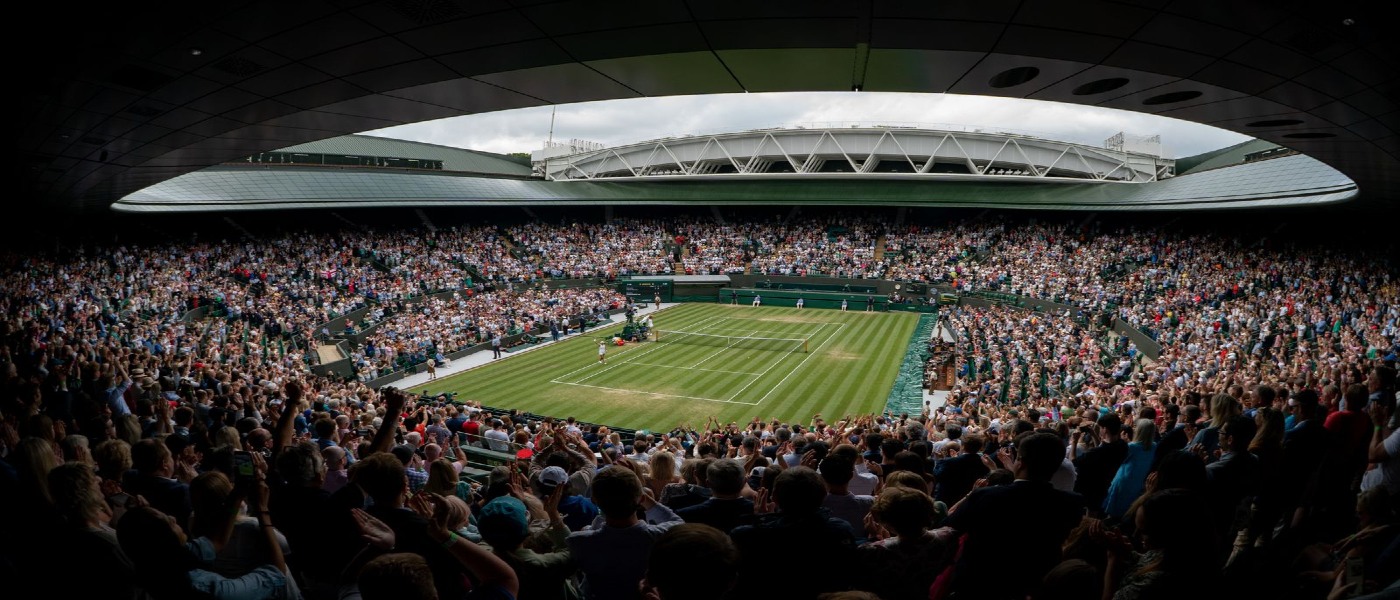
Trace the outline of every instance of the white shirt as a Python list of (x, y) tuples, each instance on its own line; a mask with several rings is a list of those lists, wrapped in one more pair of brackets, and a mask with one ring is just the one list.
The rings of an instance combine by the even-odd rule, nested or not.
[(1379, 463), (1377, 467), (1364, 473), (1361, 485), (1362, 492), (1378, 487), (1383, 487), (1391, 494), (1400, 493), (1400, 428), (1390, 434), (1382, 443), (1388, 457), (1384, 462)]
[(501, 452), (508, 452), (510, 449), (509, 444), (510, 436), (504, 430), (492, 429), (482, 435), (487, 439), (490, 450)]

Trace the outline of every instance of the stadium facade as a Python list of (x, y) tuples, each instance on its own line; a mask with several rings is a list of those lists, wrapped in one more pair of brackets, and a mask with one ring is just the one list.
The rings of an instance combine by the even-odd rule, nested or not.
[(1358, 186), (1337, 170), (1310, 157), (1266, 143), (1255, 144), (1251, 153), (1224, 153), (1177, 173), (1175, 161), (1146, 153), (1088, 146), (1011, 134), (867, 127), (836, 130), (791, 129), (741, 132), (636, 143), (610, 148), (572, 144), (535, 153), (535, 166), (511, 157), (427, 144), (363, 136), (346, 136), (265, 152), (177, 177), (125, 196), (112, 207), (123, 212), (187, 212), (348, 207), (418, 207), (592, 205), (845, 205), (1077, 210), (1183, 210), (1332, 204), (1356, 197)]

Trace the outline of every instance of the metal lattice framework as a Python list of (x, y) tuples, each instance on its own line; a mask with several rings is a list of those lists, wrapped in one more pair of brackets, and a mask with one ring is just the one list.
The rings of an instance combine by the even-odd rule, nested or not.
[(661, 139), (608, 148), (596, 148), (577, 153), (551, 146), (532, 155), (536, 170), (552, 180), (587, 180), (623, 177), (701, 177), (806, 175), (940, 177), (1067, 179), (1076, 181), (1123, 182), (1148, 182), (1173, 177), (1175, 161), (1146, 153), (1084, 145), (1015, 134), (878, 127), (773, 129)]

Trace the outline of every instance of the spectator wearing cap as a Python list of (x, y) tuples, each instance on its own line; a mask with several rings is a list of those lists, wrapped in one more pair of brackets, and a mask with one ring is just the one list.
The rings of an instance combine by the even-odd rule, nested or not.
[[(637, 597), (640, 582), (646, 571), (650, 552), (655, 540), (672, 527), (683, 522), (674, 512), (644, 495), (641, 479), (630, 469), (614, 465), (601, 470), (594, 479), (592, 498), (602, 514), (589, 529), (572, 533), (567, 540), (569, 548), (584, 575), (583, 592), (588, 600), (611, 600)], [(638, 505), (645, 510), (645, 520), (638, 517)]]
[(579, 435), (556, 429), (556, 435), (547, 439), (549, 443), (542, 443), (541, 448), (530, 457), (530, 471), (537, 472), (548, 466), (557, 466), (569, 473), (571, 495), (587, 497), (592, 479), (597, 470), (597, 457), (592, 453)]
[(741, 496), (745, 483), (743, 467), (730, 460), (712, 460), (706, 468), (706, 478), (711, 494), (710, 498), (696, 505), (676, 510), (677, 514), (688, 523), (698, 523), (708, 525), (726, 533), (751, 520), (754, 513), (754, 502)]
[(501, 496), (490, 501), (478, 511), (477, 519), (479, 532), (494, 554), (504, 560), (515, 572), (520, 582), (519, 598), (550, 600), (574, 600), (582, 596), (571, 578), (577, 570), (566, 542), (570, 531), (557, 505), (560, 499), (546, 496), (544, 505), (550, 521), (543, 533), (548, 546), (543, 552), (525, 547), (526, 540), (530, 538), (529, 513), (524, 503), (512, 496)]
[(582, 530), (592, 524), (599, 514), (599, 508), (586, 497), (575, 494), (570, 484), (570, 477), (566, 470), (559, 466), (549, 466), (539, 472), (537, 480), (541, 498), (548, 497), (559, 485), (564, 487), (563, 496), (558, 500), (557, 511), (563, 515), (563, 521), (570, 531)]
[[(1080, 495), (1055, 489), (1050, 482), (1064, 458), (1064, 445), (1056, 435), (1035, 433), (1019, 438), (1014, 457), (1008, 448), (1001, 451), (998, 458), (1014, 473), (1015, 481), (1009, 485), (982, 487), (969, 494), (957, 510), (950, 513), (945, 525), (966, 536), (949, 585), (952, 592), (969, 597), (997, 600), (1023, 600), (1027, 594), (1060, 560), (1062, 546), (1070, 531), (1081, 522), (1084, 504)], [(1003, 568), (1008, 540), (1014, 540), (1016, 568)], [(1033, 512), (1027, 513), (1027, 507), (1035, 507)]]

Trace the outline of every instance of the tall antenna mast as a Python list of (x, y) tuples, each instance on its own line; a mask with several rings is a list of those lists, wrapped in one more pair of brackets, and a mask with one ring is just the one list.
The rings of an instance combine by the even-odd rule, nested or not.
[(552, 107), (551, 116), (551, 122), (549, 130), (547, 146), (548, 148), (548, 143), (552, 143), (552, 140), (555, 122), (555, 118), (557, 111), (557, 105)]
[(551, 115), (551, 121), (547, 141), (545, 146), (546, 156), (543, 173), (545, 179), (547, 180), (551, 179), (549, 172), (549, 150), (552, 146), (552, 141), (555, 121), (555, 117), (557, 112), (557, 104), (552, 106)]

